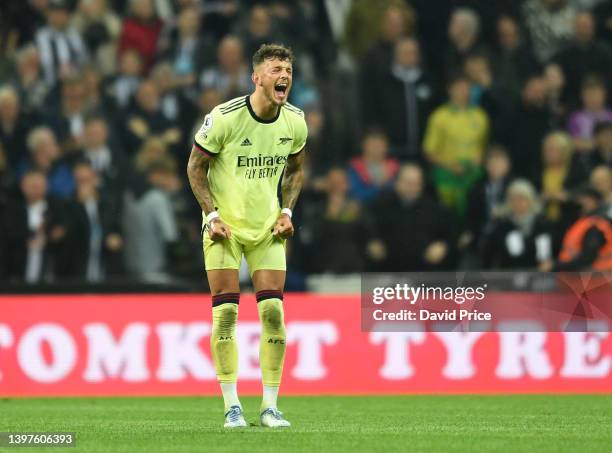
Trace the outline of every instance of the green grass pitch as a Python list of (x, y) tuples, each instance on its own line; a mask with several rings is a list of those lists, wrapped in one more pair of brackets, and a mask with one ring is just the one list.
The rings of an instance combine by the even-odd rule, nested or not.
[(69, 452), (250, 452), (320, 452), (335, 451), (366, 452), (463, 452), (486, 451), (573, 452), (612, 452), (612, 395), (548, 396), (539, 395), (499, 396), (460, 395), (451, 396), (285, 397), (279, 402), (286, 416), (294, 425), (288, 429), (272, 431), (258, 426), (259, 398), (241, 398), (250, 427), (231, 431), (223, 430), (221, 399), (208, 397), (134, 398), (0, 399), (0, 431), (74, 431), (77, 436), (77, 448), (20, 448), (0, 449), (4, 451)]

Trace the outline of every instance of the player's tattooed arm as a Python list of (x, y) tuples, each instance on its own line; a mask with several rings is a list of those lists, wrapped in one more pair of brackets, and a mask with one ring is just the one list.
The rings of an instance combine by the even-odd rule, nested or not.
[(187, 170), (188, 177), (191, 188), (194, 195), (201, 207), (202, 211), (207, 214), (214, 210), (214, 205), (207, 177), (207, 174), (211, 158), (198, 150), (193, 146), (188, 163)]
[(305, 157), (305, 153), (303, 150), (297, 154), (289, 155), (281, 186), (282, 202), (282, 207), (293, 209), (296, 203), (302, 187), (304, 178), (304, 173), (303, 166)]
[[(301, 152), (289, 156), (281, 184), (282, 204), (283, 208), (293, 209), (295, 205), (303, 184), (304, 176), (303, 166), (305, 152)], [(288, 214), (282, 212), (272, 230), (272, 235), (284, 238), (291, 237), (294, 233), (294, 228), (291, 219)]]
[[(208, 181), (207, 174), (211, 158), (198, 150), (193, 146), (187, 168), (188, 179), (193, 192), (204, 213), (208, 214), (215, 210), (214, 204), (211, 193)], [(210, 238), (214, 241), (219, 241), (231, 237), (231, 232), (229, 227), (218, 217), (210, 221), (207, 229)]]

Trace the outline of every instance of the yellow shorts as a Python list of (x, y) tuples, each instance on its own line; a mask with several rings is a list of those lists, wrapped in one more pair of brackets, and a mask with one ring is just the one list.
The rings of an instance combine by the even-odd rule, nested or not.
[(207, 231), (205, 231), (203, 244), (205, 267), (206, 270), (229, 269), (239, 269), (241, 264), (243, 254), (244, 254), (251, 277), (256, 270), (286, 270), (286, 253), (285, 248), (286, 240), (272, 235), (271, 232), (260, 241), (256, 243), (240, 241), (234, 233), (231, 238), (215, 242), (210, 239)]

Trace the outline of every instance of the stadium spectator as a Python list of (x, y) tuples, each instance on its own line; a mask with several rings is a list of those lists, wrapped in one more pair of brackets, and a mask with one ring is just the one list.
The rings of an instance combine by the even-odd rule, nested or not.
[(46, 15), (47, 25), (37, 31), (35, 40), (40, 54), (43, 71), (47, 83), (51, 86), (77, 70), (85, 63), (88, 57), (86, 48), (79, 33), (71, 24), (71, 7), (68, 0), (48, 0)]
[[(218, 2), (214, 1), (207, 3), (207, 7), (202, 8), (203, 19), (206, 24), (207, 32), (217, 40), (231, 32), (236, 22), (240, 17), (243, 10), (240, 0), (225, 0)], [(200, 2), (191, 2), (197, 6)]]
[(308, 130), (308, 152), (305, 156), (305, 169), (308, 173), (307, 181), (319, 177), (325, 174), (331, 167), (344, 165), (346, 158), (345, 156), (346, 152), (342, 145), (333, 141), (330, 132), (330, 127), (325, 113), (319, 105), (312, 105), (305, 109), (305, 117)]
[(66, 276), (92, 283), (103, 281), (107, 275), (115, 275), (121, 272), (121, 266), (123, 243), (120, 226), (121, 212), (116, 201), (108, 192), (99, 190), (99, 178), (92, 166), (86, 162), (80, 162), (75, 165), (73, 172), (76, 183), (76, 194), (75, 201), (69, 204), (66, 210), (69, 223), (69, 233), (67, 239), (71, 252), (70, 267)]
[(86, 64), (81, 71), (81, 75), (85, 90), (85, 102), (87, 112), (92, 112), (104, 116), (110, 120), (115, 117), (116, 114), (114, 101), (105, 90), (103, 84), (103, 79), (99, 72), (93, 64)]
[(162, 53), (162, 59), (170, 61), (177, 78), (177, 82), (180, 86), (189, 87), (196, 84), (198, 75), (206, 68), (212, 66), (216, 59), (216, 48), (212, 38), (201, 29), (200, 13), (195, 5), (191, 5), (182, 8), (178, 15), (175, 28), (169, 32), (167, 47)]
[(453, 246), (455, 239), (454, 224), (452, 216), (434, 200), (424, 194), (424, 175), (420, 166), (413, 164), (404, 164), (400, 169), (393, 190), (384, 193), (367, 208), (369, 224), (369, 240), (367, 246), (367, 255), (371, 263), (371, 269), (379, 271), (392, 271), (396, 270), (409, 271), (438, 270), (448, 268), (451, 264), (454, 253)]
[(104, 83), (106, 94), (114, 100), (116, 110), (124, 110), (130, 105), (141, 81), (144, 70), (143, 61), (139, 53), (134, 50), (128, 49), (119, 56), (118, 73), (114, 76), (107, 78)]
[[(410, 35), (414, 18), (411, 9), (407, 8), (405, 2), (390, 1), (386, 3), (386, 7), (378, 11), (378, 6), (368, 2), (355, 2), (347, 24), (347, 35), (359, 64), (358, 84), (362, 111), (367, 116), (367, 109), (377, 102), (378, 94), (374, 87), (381, 87), (394, 60), (394, 49), (400, 38)], [(360, 28), (361, 21), (365, 20), (369, 23), (373, 17), (365, 14), (372, 14), (379, 19), (379, 28), (368, 26)], [(373, 34), (368, 41), (360, 44), (360, 39)], [(360, 50), (363, 46), (364, 53)]]
[(146, 140), (139, 149), (134, 159), (134, 165), (136, 170), (141, 172), (146, 173), (150, 165), (155, 162), (165, 159), (168, 155), (168, 149), (166, 144), (158, 138), (154, 137)]
[(589, 270), (608, 271), (612, 270), (612, 220), (610, 216), (609, 207), (603, 204), (601, 193), (589, 186), (585, 186), (576, 193), (575, 197), (580, 206), (581, 216), (571, 227), (564, 236), (562, 249), (556, 262), (548, 261), (541, 266), (539, 270), (560, 272), (569, 271), (585, 271)]
[(217, 55), (218, 64), (215, 66), (206, 70), (201, 74), (200, 83), (203, 89), (215, 89), (220, 92), (223, 100), (228, 100), (248, 92), (252, 84), (250, 67), (244, 59), (242, 42), (236, 37), (228, 35), (219, 43)]
[[(220, 104), (223, 102), (220, 92), (213, 88), (202, 90), (199, 94), (197, 101), (195, 120), (189, 123), (184, 124), (185, 127), (184, 132), (186, 140), (191, 142), (196, 133), (203, 123), (205, 116), (210, 113), (215, 106)], [(190, 147), (191, 143), (188, 144)]]
[(244, 45), (244, 50), (247, 55), (253, 55), (258, 48), (263, 44), (277, 41), (284, 42), (284, 39), (279, 39), (278, 34), (273, 32), (272, 18), (268, 8), (261, 4), (257, 4), (250, 10), (244, 32), (240, 35), (241, 40)]
[(287, 43), (292, 47), (301, 49), (306, 46), (306, 40), (308, 21), (313, 21), (312, 25), (317, 25), (324, 35), (327, 31), (325, 28), (324, 19), (303, 17), (312, 14), (321, 14), (322, 12), (317, 10), (324, 5), (313, 5), (311, 10), (306, 7), (290, 0), (270, 1), (269, 13), (272, 20), (272, 39), (288, 39)]
[(538, 75), (529, 78), (523, 87), (520, 105), (512, 122), (513, 135), (509, 140), (514, 171), (516, 176), (528, 179), (533, 182), (537, 181), (541, 172), (542, 165), (541, 160), (541, 144), (546, 134), (552, 128), (552, 117), (548, 103), (545, 80)]
[(540, 63), (545, 63), (566, 45), (570, 42), (574, 35), (574, 24), (576, 13), (575, 9), (569, 0), (528, 0), (523, 5), (523, 19), (530, 36), (535, 55)]
[(589, 152), (575, 153), (572, 159), (569, 172), (566, 183), (567, 188), (574, 189), (583, 184), (588, 178), (593, 169), (597, 166), (604, 165), (612, 168), (612, 121), (605, 121), (597, 124), (594, 129), (595, 145), (595, 149)]
[(364, 232), (361, 220), (361, 205), (349, 195), (349, 183), (346, 170), (337, 167), (329, 170), (325, 179), (325, 192), (326, 198), (317, 217), (313, 232), (313, 243), (317, 245), (312, 254), (312, 259), (318, 273), (342, 273), (359, 272), (363, 270), (364, 260), (364, 253), (362, 240)]
[(163, 141), (156, 137), (152, 137), (143, 142), (137, 153), (132, 160), (132, 166), (128, 167), (132, 171), (128, 181), (128, 186), (131, 192), (136, 196), (140, 196), (140, 194), (148, 188), (147, 176), (149, 168), (156, 162), (166, 159), (168, 156), (168, 147)]
[(45, 118), (47, 124), (51, 126), (60, 142), (65, 157), (71, 157), (79, 150), (83, 142), (84, 126), (85, 118), (89, 111), (87, 100), (87, 92), (84, 80), (81, 74), (75, 74), (66, 77), (61, 84), (61, 99), (59, 105), (55, 108), (50, 109)]
[[(500, 145), (491, 145), (485, 157), (485, 175), (470, 189), (468, 196), (466, 222), (464, 231), (459, 241), (460, 248), (471, 252), (476, 250), (483, 238), (490, 234), (496, 222), (503, 210), (507, 188), (511, 181), (511, 163), (508, 151)], [(469, 258), (476, 258), (472, 254)]]
[(169, 251), (178, 238), (177, 227), (170, 195), (175, 187), (176, 167), (173, 161), (167, 158), (151, 163), (147, 170), (147, 179), (149, 187), (139, 198), (128, 198), (125, 208), (124, 224), (126, 259), (126, 264), (129, 272), (139, 280), (151, 282), (164, 282), (169, 280)]
[(79, 0), (77, 11), (72, 20), (72, 24), (82, 37), (96, 67), (100, 69), (102, 75), (108, 75), (114, 71), (116, 62), (115, 55), (117, 43), (121, 29), (121, 20), (117, 14), (109, 7), (109, 0)]
[(2, 86), (0, 89), (0, 144), (2, 144), (5, 151), (9, 167), (15, 169), (19, 163), (27, 153), (26, 138), (29, 130), (32, 126), (32, 120), (21, 111), (20, 100), (16, 91), (11, 86)]
[(31, 170), (36, 170), (46, 175), (46, 192), (52, 196), (62, 198), (68, 198), (74, 193), (75, 185), (70, 167), (61, 156), (60, 149), (56, 137), (51, 129), (43, 126), (39, 126), (31, 130), (27, 137), (27, 146), (31, 154), (21, 161), (16, 170), (16, 177), (20, 179)]
[(350, 193), (352, 197), (361, 202), (366, 202), (372, 200), (381, 191), (391, 186), (399, 167), (399, 162), (395, 159), (387, 156), (389, 149), (388, 140), (385, 134), (381, 130), (373, 129), (367, 132), (362, 141), (362, 155), (351, 160), (348, 173), (350, 184)]
[(202, 241), (202, 211), (199, 205), (192, 202), (193, 195), (189, 184), (180, 178), (176, 170), (176, 164), (172, 160), (169, 167), (171, 171), (165, 186), (172, 206), (177, 232), (177, 240), (169, 246), (168, 255), (169, 265), (172, 275), (181, 278), (200, 279), (203, 259)]
[(119, 200), (126, 186), (126, 182), (129, 172), (129, 165), (123, 152), (119, 147), (112, 145), (109, 139), (109, 134), (108, 127), (103, 117), (99, 116), (89, 116), (85, 122), (85, 127), (83, 143), (83, 147), (79, 156), (92, 167), (99, 177), (98, 182), (98, 189), (106, 194), (113, 195), (113, 198)]
[(507, 188), (505, 211), (488, 234), (484, 236), (481, 250), (482, 262), (486, 268), (501, 269), (537, 269), (541, 264), (550, 261), (553, 255), (551, 228), (544, 217), (539, 213), (539, 203), (536, 191), (532, 184), (525, 180), (516, 180)]
[(551, 128), (559, 129), (565, 127), (566, 118), (568, 113), (568, 103), (563, 98), (563, 93), (565, 85), (565, 77), (562, 69), (558, 64), (550, 63), (545, 66), (542, 74), (545, 88), (546, 100), (550, 116), (550, 124)]
[(448, 29), (449, 46), (446, 51), (445, 62), (446, 75), (448, 79), (459, 72), (464, 68), (465, 60), (471, 53), (482, 53), (486, 52), (486, 48), (480, 43), (478, 39), (480, 31), (480, 19), (476, 12), (469, 8), (459, 8), (453, 11), (449, 20)]
[(17, 52), (16, 59), (16, 74), (13, 83), (22, 101), (24, 111), (31, 114), (42, 108), (50, 88), (43, 76), (41, 69), (40, 55), (36, 47), (32, 44), (27, 44)]
[(593, 137), (593, 133), (596, 123), (604, 121), (612, 121), (612, 110), (606, 107), (606, 103), (607, 91), (603, 80), (596, 76), (590, 76), (582, 82), (582, 109), (573, 113), (569, 118), (568, 129), (574, 140), (575, 149), (579, 152), (592, 151), (596, 145)]
[(604, 165), (599, 165), (592, 170), (589, 180), (591, 186), (600, 193), (603, 203), (612, 209), (612, 168)]
[(436, 85), (431, 76), (422, 65), (419, 46), (418, 42), (413, 38), (401, 38), (395, 45), (393, 62), (389, 69), (378, 85), (369, 87), (374, 96), (369, 96), (370, 105), (365, 105), (364, 114), (364, 120), (369, 127), (378, 127), (384, 129), (389, 138), (392, 154), (402, 159), (421, 159), (421, 145), (426, 121), (435, 104), (437, 93)]
[(515, 18), (505, 15), (499, 18), (497, 22), (497, 40), (498, 48), (492, 63), (493, 66), (494, 78), (499, 85), (509, 92), (518, 97), (522, 87), (528, 77), (534, 74), (538, 69), (538, 64), (521, 31), (520, 27)]
[(166, 62), (160, 62), (151, 70), (151, 79), (156, 85), (160, 98), (160, 109), (165, 118), (169, 121), (176, 122), (179, 120), (179, 116), (186, 108), (184, 99), (176, 88), (177, 88), (172, 66)]
[(572, 223), (573, 212), (566, 188), (573, 152), (572, 140), (565, 132), (556, 131), (550, 133), (545, 137), (542, 147), (542, 160), (543, 168), (539, 184), (543, 206), (543, 214), (552, 227), (554, 235), (553, 237), (555, 249), (559, 245), (564, 230)]
[(358, 61), (364, 61), (363, 68), (369, 68), (374, 71), (378, 68), (387, 68), (391, 63), (394, 46), (401, 37), (413, 35), (416, 18), (412, 9), (406, 2), (399, 0), (385, 0), (375, 3), (365, 0), (356, 0), (352, 2), (351, 9), (346, 19), (345, 36), (347, 47), (352, 56)]
[(579, 100), (580, 89), (584, 90), (583, 80), (589, 75), (596, 75), (603, 78), (609, 76), (612, 70), (612, 55), (606, 45), (595, 38), (596, 29), (594, 16), (590, 12), (584, 11), (577, 14), (574, 22), (575, 38), (569, 46), (559, 52), (553, 59), (561, 66), (566, 77), (565, 95), (569, 102), (575, 103)]
[(38, 170), (32, 169), (26, 172), (21, 181), (20, 186), (23, 198), (14, 201), (7, 207), (3, 231), (3, 253), (5, 273), (9, 279), (34, 283), (51, 280), (57, 272), (61, 272), (64, 265), (70, 260), (65, 246), (66, 226), (62, 204), (48, 194), (46, 179), (44, 173)]
[(154, 62), (157, 49), (157, 45), (162, 27), (162, 23), (158, 18), (156, 14), (155, 5), (152, 0), (129, 0), (131, 15), (124, 19), (118, 46), (118, 50), (120, 55), (129, 50), (136, 50), (142, 59), (146, 69), (150, 68)]
[(485, 112), (478, 107), (469, 106), (470, 86), (468, 79), (463, 76), (457, 76), (448, 84), (449, 102), (435, 110), (429, 119), (423, 145), (426, 156), (432, 165), (433, 181), (441, 202), (448, 208), (454, 211), (460, 220), (464, 219), (466, 204), (467, 193), (476, 180), (480, 177), (482, 160), (489, 133), (489, 120)]
[(161, 107), (160, 94), (156, 84), (151, 80), (144, 80), (139, 86), (136, 94), (135, 101), (131, 107), (127, 109), (126, 117), (126, 121), (124, 122), (123, 143), (126, 150), (137, 150), (148, 138), (157, 137), (169, 146), (179, 145), (181, 138), (180, 128), (166, 118), (162, 112)]
[(490, 130), (489, 134), (491, 140), (501, 142), (506, 142), (512, 134), (511, 116), (514, 110), (514, 100), (512, 94), (499, 85), (493, 78), (488, 57), (484, 54), (480, 53), (473, 53), (465, 58), (464, 73), (471, 82), (470, 97), (471, 104), (482, 108), (486, 113), (490, 121)]

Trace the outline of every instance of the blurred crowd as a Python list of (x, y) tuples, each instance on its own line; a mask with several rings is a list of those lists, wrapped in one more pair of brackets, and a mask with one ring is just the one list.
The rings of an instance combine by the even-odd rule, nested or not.
[(202, 279), (201, 214), (187, 184), (185, 168), (195, 131), (213, 106), (252, 91), (250, 57), (262, 43), (279, 42), (291, 46), (297, 56), (290, 102), (304, 110), (309, 130), (305, 186), (294, 216), (297, 232), (288, 249), (291, 280), (299, 282), (308, 274), (461, 269), (612, 269), (612, 110), (608, 94), (612, 88), (612, 1), (582, 0), (26, 0), (1, 2), (0, 27), (0, 280), (36, 282)]

